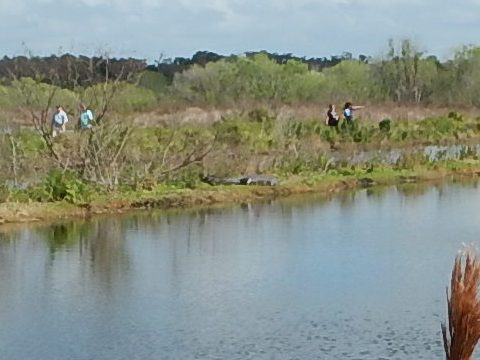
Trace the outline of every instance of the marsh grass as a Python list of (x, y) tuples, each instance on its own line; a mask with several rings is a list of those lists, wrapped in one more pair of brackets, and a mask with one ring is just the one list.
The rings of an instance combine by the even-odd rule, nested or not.
[(450, 292), (447, 291), (447, 300), (448, 316), (447, 323), (442, 323), (442, 329), (444, 348), (447, 360), (470, 360), (477, 344), (480, 339), (480, 300), (478, 294), (480, 282), (480, 256), (477, 251), (471, 248), (468, 248), (456, 257), (452, 273), (450, 288)]
[[(374, 122), (360, 122), (350, 127), (330, 128), (317, 118), (303, 119), (285, 116), (265, 108), (252, 111), (225, 116), (212, 124), (204, 123), (171, 123), (147, 127), (131, 125), (121, 156), (116, 157), (115, 142), (110, 143), (108, 138), (116, 134), (115, 128), (131, 123), (132, 118), (112, 116), (90, 132), (70, 131), (55, 139), (53, 149), (69, 161), (60, 168), (76, 173), (79, 180), (89, 185), (103, 186), (113, 191), (112, 183), (122, 191), (129, 187), (135, 190), (152, 189), (164, 184), (189, 189), (198, 188), (204, 175), (231, 176), (262, 174), (275, 175), (283, 181), (293, 177), (301, 177), (304, 184), (316, 184), (326, 178), (333, 177), (342, 179), (371, 177), (375, 174), (403, 176), (404, 172), (462, 170), (465, 166), (480, 167), (477, 148), (473, 145), (460, 151), (458, 159), (450, 159), (439, 150), (434, 160), (422, 153), (422, 145), (458, 143), (469, 137), (467, 144), (480, 140), (480, 127), (476, 127), (478, 120), (453, 113), (443, 118), (431, 118), (420, 121), (385, 121), (382, 127)], [(6, 184), (0, 195), (0, 199), (25, 201), (39, 198), (43, 201), (57, 201), (55, 197), (38, 196), (38, 191), (29, 196), (26, 187), (39, 187), (54, 169), (59, 168), (58, 164), (51, 160), (42, 138), (30, 128), (19, 127), (7, 135), (0, 133), (0, 167), (7, 170), (0, 174), (0, 184)], [(114, 169), (115, 181), (102, 181), (92, 164), (103, 169)], [(105, 156), (99, 164), (87, 149), (92, 138)], [(71, 202), (83, 202), (82, 189), (72, 189)], [(398, 149), (399, 157), (387, 155), (391, 149)], [(15, 154), (13, 153), (9, 136), (15, 139)], [(119, 166), (111, 166), (115, 158)], [(12, 187), (11, 183), (23, 185)]]

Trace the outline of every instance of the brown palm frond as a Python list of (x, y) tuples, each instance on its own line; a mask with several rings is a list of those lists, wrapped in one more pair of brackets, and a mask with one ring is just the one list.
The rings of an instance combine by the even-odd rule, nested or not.
[(450, 294), (447, 287), (448, 326), (442, 322), (442, 330), (444, 346), (447, 360), (470, 360), (477, 344), (480, 339), (480, 300), (478, 296), (478, 292), (480, 283), (480, 257), (477, 251), (472, 248), (468, 248), (456, 257), (452, 273), (450, 289)]

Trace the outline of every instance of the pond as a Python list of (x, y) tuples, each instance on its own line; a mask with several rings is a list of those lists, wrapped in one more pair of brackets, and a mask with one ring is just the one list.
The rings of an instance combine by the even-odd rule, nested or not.
[(464, 243), (477, 242), (480, 231), (480, 188), (472, 182), (435, 185), (406, 185), (341, 193), (326, 199), (319, 196), (300, 197), (231, 207), (171, 212), (140, 213), (46, 226), (27, 227), (0, 234), (0, 359), (5, 360), (40, 359), (163, 359), (443, 359), (440, 325), (446, 314), (445, 290), (456, 253)]

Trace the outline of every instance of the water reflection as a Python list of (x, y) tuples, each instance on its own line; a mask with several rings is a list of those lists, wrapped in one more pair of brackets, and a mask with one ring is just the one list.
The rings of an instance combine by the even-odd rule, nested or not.
[(407, 184), (402, 184), (398, 186), (397, 187), (398, 192), (406, 198), (417, 198), (423, 196), (426, 192), (431, 190), (433, 185), (434, 188), (435, 186), (436, 185), (428, 184), (421, 184), (405, 183)]
[(388, 187), (384, 186), (377, 186), (375, 187), (371, 187), (366, 189), (366, 194), (369, 198), (381, 201), (382, 199), (385, 195), (388, 190)]
[(26, 229), (0, 236), (0, 345), (3, 359), (293, 359), (431, 359), (443, 356), (439, 322), (444, 316), (444, 292), (454, 255), (461, 244), (477, 240), (480, 227), (478, 219), (480, 194), (477, 184), (454, 183), (429, 185), (406, 184), (398, 187), (373, 188), (327, 196), (310, 195), (260, 203), (248, 203), (226, 208), (195, 209), (187, 211), (152, 212)]

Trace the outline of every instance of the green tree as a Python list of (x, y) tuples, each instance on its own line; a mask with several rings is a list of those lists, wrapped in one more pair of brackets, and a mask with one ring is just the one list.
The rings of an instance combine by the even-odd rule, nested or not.
[(387, 95), (384, 100), (390, 99), (402, 103), (408, 103), (410, 102), (419, 103), (423, 101), (426, 95), (432, 94), (433, 84), (437, 71), (437, 64), (435, 60), (431, 58), (424, 58), (424, 53), (420, 51), (416, 45), (409, 39), (405, 39), (397, 46), (393, 40), (389, 41), (387, 54), (381, 59), (376, 60), (372, 64), (372, 73), (379, 91)]
[(465, 46), (456, 51), (453, 59), (444, 64), (436, 85), (436, 97), (438, 102), (456, 105), (480, 106), (480, 47), (469, 46)]
[(355, 60), (347, 60), (323, 71), (328, 85), (328, 90), (327, 95), (331, 102), (346, 101), (344, 100), (354, 99), (361, 102), (368, 100), (373, 90), (374, 85), (371, 79), (370, 69), (368, 64)]

